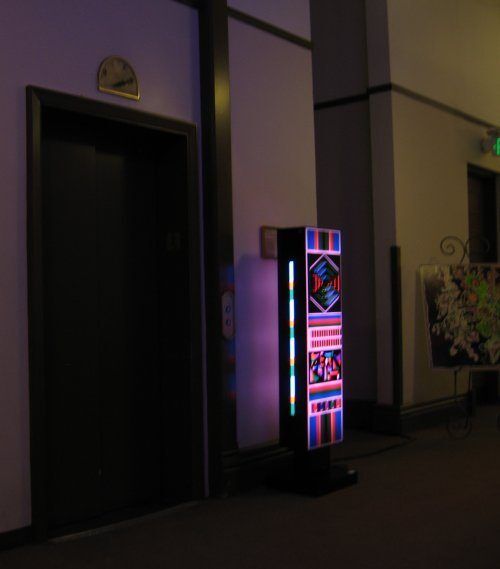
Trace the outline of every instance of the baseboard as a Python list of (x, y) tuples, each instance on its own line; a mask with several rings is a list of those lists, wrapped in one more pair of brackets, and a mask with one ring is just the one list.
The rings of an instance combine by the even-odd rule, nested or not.
[[(450, 411), (456, 404), (456, 400), (451, 397), (434, 400), (420, 404), (403, 406), (385, 405), (378, 405), (372, 400), (345, 400), (345, 427), (349, 429), (362, 429), (386, 434), (399, 435), (420, 429), (446, 423)], [(275, 443), (251, 448), (233, 451), (224, 455), (223, 466), (225, 485), (225, 495), (231, 495), (250, 490), (264, 483), (270, 477), (291, 467), (293, 463), (293, 451)], [(470, 403), (466, 394), (456, 398), (462, 405)]]
[(373, 409), (373, 416), (372, 431), (388, 434), (404, 434), (413, 431), (446, 423), (450, 412), (458, 403), (463, 406), (465, 405), (470, 407), (471, 403), (470, 397), (466, 394), (456, 397), (452, 397), (442, 398), (418, 404), (398, 406), (388, 405), (375, 405)]
[(293, 451), (276, 443), (245, 449), (241, 449), (232, 455), (232, 465), (224, 468), (225, 487), (228, 495), (236, 494), (240, 492), (247, 491), (260, 485), (265, 483), (269, 477), (287, 469), (293, 464)]
[(438, 399), (420, 404), (405, 406), (401, 409), (401, 418), (402, 432), (404, 433), (420, 429), (446, 424), (450, 413), (457, 404), (457, 402), (463, 407), (470, 407), (471, 402), (470, 398), (466, 393), (455, 398), (451, 397)]
[(32, 530), (31, 526), (28, 526), (1, 533), (0, 534), (0, 551), (3, 550), (10, 549), (24, 545), (32, 541)]

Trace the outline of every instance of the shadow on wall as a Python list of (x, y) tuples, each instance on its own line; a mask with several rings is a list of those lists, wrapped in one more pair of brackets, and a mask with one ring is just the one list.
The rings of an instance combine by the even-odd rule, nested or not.
[(278, 326), (277, 260), (264, 260), (252, 255), (242, 255), (236, 264), (236, 359), (238, 440), (240, 448), (273, 441), (279, 438), (279, 359)]
[(376, 374), (376, 363), (375, 318), (373, 300), (373, 258), (369, 249), (363, 241), (366, 237), (366, 233), (358, 236), (350, 226), (341, 225), (343, 254), (342, 259), (342, 281), (343, 349), (344, 395), (347, 399), (368, 400), (375, 400), (377, 395)]

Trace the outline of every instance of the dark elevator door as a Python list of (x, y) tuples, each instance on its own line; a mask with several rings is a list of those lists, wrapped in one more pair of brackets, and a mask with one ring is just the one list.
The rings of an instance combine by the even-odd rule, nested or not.
[(188, 287), (172, 289), (173, 276), (186, 273), (182, 255), (170, 255), (164, 245), (172, 229), (181, 238), (187, 209), (182, 197), (186, 163), (184, 146), (176, 137), (101, 119), (94, 119), (59, 111), (46, 111), (42, 150), (44, 196), (43, 209), (45, 365), (48, 443), (48, 522), (51, 529), (99, 518), (110, 513), (157, 506), (186, 499), (186, 489), (172, 478), (171, 470), (189, 480), (191, 464), (179, 449), (190, 446), (188, 432), (172, 434), (172, 424), (182, 422), (178, 401), (189, 399), (186, 389), (179, 380), (171, 350), (181, 353), (189, 334), (177, 305), (189, 305)]

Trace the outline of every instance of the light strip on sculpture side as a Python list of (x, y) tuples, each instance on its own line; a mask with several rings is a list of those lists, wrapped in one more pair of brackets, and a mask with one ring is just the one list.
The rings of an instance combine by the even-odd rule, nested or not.
[(295, 283), (294, 280), (294, 261), (290, 261), (289, 264), (289, 340), (290, 344), (289, 346), (290, 368), (290, 412), (291, 416), (295, 416), (296, 391), (295, 368), (295, 313), (294, 290)]

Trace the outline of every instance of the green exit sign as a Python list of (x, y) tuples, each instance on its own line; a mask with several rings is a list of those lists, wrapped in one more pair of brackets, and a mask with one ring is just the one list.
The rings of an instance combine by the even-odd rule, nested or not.
[(500, 156), (500, 136), (498, 136), (494, 138), (492, 151), (494, 156)]

